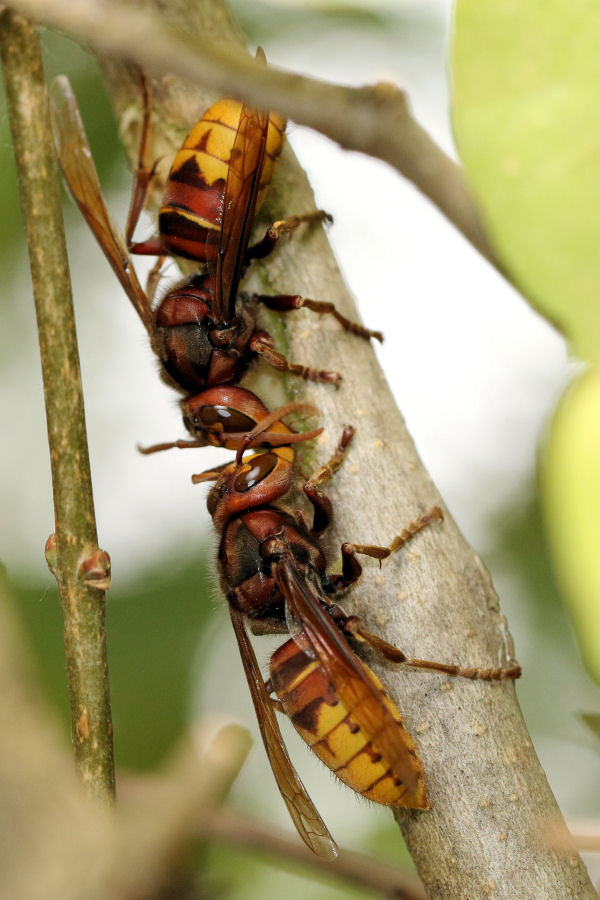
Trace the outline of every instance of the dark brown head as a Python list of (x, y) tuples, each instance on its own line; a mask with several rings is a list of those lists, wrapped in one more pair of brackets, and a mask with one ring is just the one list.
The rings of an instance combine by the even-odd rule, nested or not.
[(219, 534), (228, 520), (235, 514), (272, 503), (287, 493), (291, 487), (292, 467), (295, 454), (291, 446), (283, 446), (250, 456), (244, 459), (241, 464), (234, 462), (223, 469), (208, 496), (207, 506)]
[[(235, 386), (226, 385), (208, 389), (183, 400), (181, 406), (185, 426), (194, 437), (207, 440), (211, 444), (237, 450), (242, 437), (252, 431), (260, 420), (268, 416), (268, 410), (256, 395), (249, 391)], [(280, 425), (281, 430), (291, 431), (286, 426)]]

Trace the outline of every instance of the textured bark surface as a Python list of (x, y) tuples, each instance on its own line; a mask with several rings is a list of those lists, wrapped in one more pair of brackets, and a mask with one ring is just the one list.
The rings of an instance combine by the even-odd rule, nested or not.
[[(429, 812), (399, 812), (397, 818), (430, 898), (452, 900), (596, 898), (596, 894), (578, 855), (571, 850), (560, 814), (523, 722), (513, 683), (472, 682), (392, 667), (371, 656), (370, 661), (403, 713), (416, 742), (425, 769), (432, 808)], [(286, 380), (286, 394), (320, 406), (326, 431), (302, 466), (306, 471), (329, 455), (346, 422), (358, 428), (348, 462), (330, 487), (336, 518), (331, 537), (332, 559), (342, 540), (385, 544), (414, 518), (443, 501), (422, 465), (371, 348), (330, 321), (304, 311), (267, 321), (279, 345), (295, 361), (343, 372), (344, 382), (339, 390)], [(385, 636), (410, 655), (465, 665), (498, 666), (510, 655), (509, 636), (487, 571), (446, 510), (444, 522), (435, 524), (380, 568), (367, 560), (362, 581), (346, 596), (346, 609), (361, 615), (370, 629)], [(347, 317), (357, 316), (321, 227), (310, 227), (286, 240), (266, 263), (255, 266), (247, 284), (264, 292), (294, 293), (334, 302)], [(187, 86), (181, 91), (168, 77), (155, 86), (156, 124), (176, 146), (182, 135), (215, 97)], [(274, 180), (263, 219), (307, 211), (315, 206), (310, 187), (288, 149)], [(129, 150), (135, 155), (139, 92), (134, 79), (127, 81), (120, 66), (112, 63), (105, 66), (123, 122)], [(203, 3), (196, 12), (184, 2), (168, 4), (169, 12), (184, 10), (189, 29), (201, 25), (206, 36), (216, 21), (215, 37), (234, 36), (218, 0)], [(245, 382), (271, 406), (281, 402), (282, 379), (261, 369), (250, 373)], [(544, 843), (544, 834), (564, 829), (565, 851), (550, 850)]]

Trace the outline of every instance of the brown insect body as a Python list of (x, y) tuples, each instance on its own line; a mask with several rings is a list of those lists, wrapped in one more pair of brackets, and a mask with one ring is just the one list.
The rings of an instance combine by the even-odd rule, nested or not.
[[(155, 310), (138, 280), (127, 250), (110, 222), (75, 99), (65, 78), (54, 85), (52, 97), (55, 136), (61, 163), (72, 193), (144, 325), (169, 381), (188, 395), (181, 403), (185, 424), (195, 439), (154, 446), (151, 450), (212, 444), (237, 450), (236, 461), (195, 477), (194, 481), (215, 481), (207, 502), (220, 539), (219, 560), (220, 575), (265, 748), (283, 798), (301, 837), (322, 859), (336, 856), (335, 844), (290, 761), (276, 721), (271, 693), (309, 746), (341, 780), (366, 797), (384, 805), (428, 808), (423, 772), (412, 740), (397, 710), (373, 672), (355, 655), (351, 640), (365, 641), (391, 661), (468, 677), (518, 677), (519, 668), (480, 670), (407, 659), (401, 651), (365, 630), (357, 617), (349, 617), (332, 601), (337, 591), (356, 581), (362, 571), (355, 554), (362, 553), (382, 560), (442, 514), (437, 507), (408, 527), (388, 548), (344, 544), (341, 574), (326, 574), (325, 556), (316, 538), (331, 520), (331, 504), (319, 487), (341, 466), (354, 429), (346, 429), (332, 460), (304, 483), (303, 491), (315, 510), (311, 529), (302, 517), (272, 505), (290, 494), (296, 443), (318, 435), (322, 429), (297, 434), (281, 420), (291, 412), (315, 412), (312, 408), (293, 403), (272, 412), (252, 393), (234, 385), (254, 351), (279, 370), (335, 384), (340, 375), (292, 364), (274, 350), (270, 337), (256, 329), (255, 306), (259, 302), (281, 311), (305, 308), (333, 315), (344, 328), (365, 338), (380, 335), (348, 321), (329, 304), (289, 295), (248, 299), (238, 293), (240, 279), (250, 260), (268, 254), (282, 231), (273, 226), (259, 245), (248, 248), (252, 224), (283, 139), (283, 123), (272, 116), (228, 100), (214, 105), (192, 131), (174, 161), (159, 218), (160, 238), (134, 245), (130, 240), (153, 174), (142, 162), (150, 125), (149, 93), (144, 82), (146, 105), (139, 170), (127, 229), (128, 247), (135, 252), (186, 256), (202, 264), (202, 271), (171, 288)], [(269, 682), (265, 684), (245, 626), (246, 619), (255, 633), (293, 633), (272, 656)], [(291, 231), (302, 221), (322, 220), (319, 212), (276, 223)]]
[[(305, 631), (301, 631), (272, 654), (269, 667), (271, 683), (284, 711), (302, 738), (323, 763), (345, 784), (366, 798), (383, 805), (424, 809), (429, 807), (422, 772), (411, 736), (404, 726), (400, 715), (374, 672), (363, 661), (350, 686), (345, 673), (341, 692), (326, 665), (315, 657), (313, 646)], [(353, 660), (352, 668), (356, 670), (358, 660)], [(351, 691), (355, 696), (347, 699)], [(378, 698), (375, 704), (373, 691)], [(391, 755), (385, 752), (389, 746)]]
[[(202, 263), (206, 270), (171, 288), (154, 313), (107, 213), (76, 103), (67, 82), (61, 81), (52, 94), (60, 160), (74, 196), (144, 324), (168, 375), (178, 387), (191, 394), (182, 403), (186, 425), (197, 440), (179, 445), (217, 444), (238, 450), (236, 462), (200, 476), (196, 480), (217, 480), (207, 500), (217, 530), (221, 533), (220, 574), (231, 604), (231, 616), (267, 752), (281, 792), (302, 838), (323, 858), (335, 856), (335, 845), (290, 762), (275, 719), (272, 704), (243, 624), (243, 617), (274, 630), (284, 630), (289, 614), (299, 623), (300, 631), (317, 656), (321, 642), (328, 648), (321, 665), (325, 696), (345, 706), (350, 716), (359, 706), (371, 709), (370, 718), (350, 726), (362, 732), (363, 744), (374, 758), (382, 754), (369, 746), (374, 733), (390, 723), (400, 741), (399, 714), (390, 715), (391, 703), (352, 651), (341, 631), (342, 615), (334, 624), (328, 612), (327, 580), (324, 555), (301, 520), (270, 505), (290, 492), (295, 443), (319, 432), (295, 433), (280, 420), (289, 412), (306, 410), (296, 403), (271, 414), (256, 396), (231, 384), (246, 363), (247, 351), (266, 336), (256, 331), (252, 308), (237, 296), (240, 276), (252, 256), (264, 255), (264, 247), (248, 251), (249, 235), (257, 205), (268, 182), (278, 149), (268, 149), (272, 139), (280, 149), (284, 129), (275, 127), (271, 138), (271, 117), (227, 100), (216, 106), (191, 133), (175, 161), (160, 214), (160, 248), (151, 242), (131, 247), (133, 251), (178, 253)], [(316, 487), (304, 488), (321, 521), (327, 519), (329, 504)], [(273, 665), (283, 703), (290, 701), (292, 686), (287, 684), (283, 665)], [(365, 682), (359, 705), (345, 688), (345, 681)], [(415, 754), (407, 779), (412, 788), (423, 775)], [(270, 305), (286, 310), (295, 308), (296, 297), (271, 298)], [(308, 595), (297, 587), (307, 578), (314, 585)], [(216, 152), (211, 143), (216, 134), (227, 149)], [(333, 373), (302, 372), (327, 382)], [(244, 457), (245, 449), (259, 446), (263, 451)], [(221, 122), (233, 109), (238, 119)], [(330, 658), (341, 658), (338, 668), (331, 668)], [(313, 700), (326, 704), (324, 696), (314, 695)], [(365, 329), (351, 327), (365, 338)]]
[[(252, 259), (266, 256), (276, 244), (280, 233), (294, 230), (301, 222), (322, 221), (326, 216), (320, 210), (285, 220), (268, 229), (261, 243), (248, 247), (255, 215), (271, 179), (273, 168), (284, 142), (284, 120), (228, 99), (215, 104), (192, 130), (175, 159), (167, 184), (159, 218), (160, 236), (138, 244), (131, 241), (154, 172), (144, 162), (150, 127), (150, 96), (145, 82), (145, 108), (139, 165), (127, 229), (127, 247), (120, 238), (108, 214), (75, 97), (64, 75), (53, 83), (51, 96), (55, 139), (64, 176), (75, 199), (149, 334), (151, 345), (160, 360), (167, 383), (186, 394), (237, 381), (256, 354), (278, 369), (321, 382), (338, 384), (339, 373), (313, 369), (290, 362), (274, 349), (273, 338), (256, 327), (256, 309), (258, 302), (282, 313), (303, 307), (335, 317), (345, 329), (364, 337), (380, 336), (344, 319), (331, 305), (290, 295), (250, 297), (238, 293), (240, 279)], [(151, 302), (160, 272), (156, 267), (149, 282), (153, 289), (147, 294), (141, 287), (127, 251), (162, 256), (166, 253), (186, 256), (199, 263), (201, 270), (168, 290), (154, 311)], [(193, 432), (200, 445), (205, 435)]]
[[(324, 552), (299, 520), (270, 505), (242, 513), (227, 520), (220, 543), (219, 560), (223, 588), (231, 605), (250, 620), (261, 619), (261, 632), (285, 630), (290, 613), (300, 631), (273, 654), (270, 663), (270, 682), (283, 710), (308, 746), (344, 783), (367, 798), (382, 804), (419, 808), (428, 808), (422, 770), (410, 735), (404, 726), (400, 715), (371, 669), (356, 656), (343, 633), (346, 616), (330, 603), (337, 584), (326, 575)], [(336, 620), (331, 619), (330, 609), (336, 609)]]
[[(187, 136), (172, 165), (159, 214), (159, 231), (161, 244), (165, 253), (194, 260), (218, 269), (227, 250), (220, 239), (223, 232), (237, 244), (239, 269), (248, 245), (253, 218), (261, 203), (272, 176), (273, 169), (284, 143), (285, 121), (276, 115), (260, 113), (235, 100), (225, 99), (219, 101), (208, 110)], [(230, 273), (223, 288), (231, 295), (222, 299), (226, 305), (237, 289), (234, 276)], [(244, 215), (240, 217), (235, 209), (239, 205), (244, 206)], [(234, 223), (240, 237), (234, 235)], [(222, 286), (214, 286), (215, 294)]]
[[(208, 507), (220, 535), (219, 565), (222, 587), (235, 614), (247, 618), (252, 629), (262, 633), (287, 631), (291, 622), (299, 632), (274, 653), (270, 663), (270, 685), (285, 712), (309, 747), (344, 783), (367, 798), (386, 805), (428, 808), (423, 773), (411, 736), (404, 727), (401, 716), (372, 671), (356, 656), (344, 633), (348, 617), (331, 601), (337, 590), (350, 582), (341, 575), (329, 576), (326, 572), (326, 558), (319, 544), (302, 519), (272, 505), (289, 491), (273, 464), (273, 448), (252, 458), (247, 467), (236, 464), (221, 470), (208, 498)], [(323, 511), (322, 498), (309, 491), (307, 495), (317, 510)], [(291, 467), (294, 459), (288, 457), (285, 462)]]
[(285, 601), (272, 569), (273, 554), (268, 551), (274, 544), (284, 546), (305, 568), (321, 575), (325, 573), (326, 560), (322, 550), (310, 537), (304, 527), (292, 516), (272, 506), (264, 506), (242, 512), (227, 518), (222, 533), (219, 551), (219, 564), (223, 577), (224, 589), (231, 604), (250, 619), (270, 619), (274, 630), (281, 630), (281, 626), (285, 627)]
[[(283, 147), (285, 123), (281, 118), (251, 109), (236, 101), (225, 99), (212, 106), (190, 132), (175, 159), (169, 175), (159, 215), (159, 252), (198, 261), (206, 270), (183, 281), (169, 291), (156, 310), (155, 323), (157, 347), (167, 373), (177, 386), (188, 392), (238, 380), (251, 359), (250, 346), (256, 331), (256, 305), (237, 297), (240, 279), (250, 260), (247, 255), (252, 224), (270, 181), (275, 163)], [(132, 252), (157, 252), (156, 241), (132, 245)]]
[(253, 110), (236, 101), (225, 99), (212, 106), (190, 132), (175, 159), (168, 178), (159, 217), (159, 239), (131, 245), (132, 252), (175, 255), (194, 260), (202, 266), (202, 271), (184, 280), (169, 290), (158, 306), (154, 315), (155, 346), (170, 379), (180, 390), (193, 391), (238, 380), (251, 359), (250, 346), (256, 331), (256, 304), (237, 298), (240, 279), (250, 260), (247, 256), (251, 227), (284, 141), (285, 122), (280, 118)]
[(209, 273), (197, 275), (173, 288), (157, 308), (154, 318), (154, 341), (167, 381), (177, 389), (192, 393), (206, 388), (238, 381), (253, 357), (247, 351), (256, 330), (256, 317), (255, 304), (239, 297), (235, 305), (235, 313), (230, 320), (216, 323), (214, 315), (214, 293), (210, 285), (215, 278)]

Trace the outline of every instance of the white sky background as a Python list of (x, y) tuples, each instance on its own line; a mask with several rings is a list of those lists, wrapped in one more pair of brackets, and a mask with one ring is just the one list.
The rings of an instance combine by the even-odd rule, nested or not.
[[(290, 139), (313, 184), (318, 205), (333, 213), (336, 223), (328, 231), (345, 276), (358, 300), (364, 322), (387, 335), (379, 355), (419, 452), (463, 532), (485, 559), (499, 517), (518, 516), (530, 497), (541, 433), (571, 373), (564, 342), (414, 189), (385, 164), (342, 151), (317, 134), (292, 126)], [(111, 555), (116, 579), (205, 542), (210, 523), (205, 508), (206, 488), (189, 486), (193, 466), (209, 467), (216, 459), (207, 450), (201, 459), (176, 451), (142, 459), (134, 446), (184, 436), (175, 396), (161, 384), (143, 332), (120, 290), (92, 238), (73, 211), (67, 224), (71, 259), (84, 264), (73, 271), (100, 543)], [(333, 81), (357, 84), (387, 79), (407, 89), (416, 118), (447, 151), (454, 155), (449, 119), (446, 69), (450, 0), (415, 0), (394, 5), (404, 12), (384, 30), (335, 27), (316, 34), (312, 24), (264, 46), (271, 63)], [(49, 472), (38, 366), (16, 354), (0, 387), (5, 422), (0, 488), (7, 514), (0, 519), (0, 556), (12, 571), (39, 577), (44, 572), (43, 541), (52, 528)], [(536, 742), (556, 791), (580, 777), (569, 796), (585, 810), (585, 798), (598, 774), (598, 759), (584, 747), (576, 747), (565, 772), (566, 745), (553, 734)], [(527, 619), (508, 571), (494, 573), (513, 632), (518, 636), (518, 656), (533, 659), (534, 636), (523, 629)], [(212, 676), (198, 692), (206, 699), (220, 678), (223, 628), (205, 648)], [(24, 294), (21, 334), (35, 343), (28, 282), (13, 288)], [(593, 696), (579, 670), (565, 675), (563, 686), (585, 706), (584, 695)], [(108, 199), (116, 221), (124, 221), (130, 180), (124, 172), (125, 195)], [(539, 672), (552, 674), (553, 660), (539, 660)], [(331, 787), (327, 818), (339, 799), (336, 788)], [(343, 828), (344, 803), (336, 816)], [(40, 534), (40, 510), (47, 520)]]

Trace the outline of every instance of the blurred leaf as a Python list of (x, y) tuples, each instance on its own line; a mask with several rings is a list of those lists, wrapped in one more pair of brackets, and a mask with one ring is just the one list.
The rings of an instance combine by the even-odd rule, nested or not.
[(600, 6), (592, 0), (537, 0), (527, 3), (517, 0), (458, 0), (453, 57), (454, 97), (453, 119), (458, 145), (497, 252), (517, 282), (539, 310), (563, 329), (579, 355), (594, 359), (600, 350), (600, 252), (600, 153), (600, 105), (597, 98), (600, 79)]
[(553, 550), (557, 576), (574, 619), (583, 656), (588, 669), (596, 681), (600, 681), (600, 466), (600, 367), (596, 366), (577, 379), (567, 392), (559, 407), (553, 422), (543, 465), (542, 478), (548, 533)]
[[(0, 231), (3, 237), (0, 252), (2, 256), (3, 272), (3, 278), (9, 278), (13, 276), (20, 263), (19, 256), (13, 252), (17, 240), (24, 240), (24, 230), (19, 203), (16, 169), (7, 113), (4, 83), (0, 79), (0, 166), (3, 176), (0, 180)], [(10, 296), (9, 291), (9, 297), (3, 297), (3, 305)]]
[(416, 874), (416, 867), (403, 839), (396, 822), (391, 815), (381, 817), (381, 824), (366, 835), (364, 845), (364, 852), (371, 855), (376, 859), (380, 859), (396, 866), (405, 871), (406, 874)]
[(600, 713), (581, 713), (581, 718), (588, 727), (594, 734), (598, 738), (600, 738)]
[[(536, 637), (556, 654), (556, 644), (560, 644), (569, 653), (575, 648), (562, 598), (552, 570), (552, 561), (544, 526), (544, 518), (539, 493), (533, 480), (523, 481), (517, 498), (507, 498), (505, 506), (498, 509), (490, 522), (491, 533), (488, 546), (484, 548), (485, 561), (501, 581), (509, 577), (516, 585), (512, 592), (518, 599), (518, 613), (525, 607)], [(534, 718), (538, 715), (540, 731), (547, 729), (547, 716), (555, 714), (538, 703), (531, 713)], [(524, 623), (518, 619), (511, 624), (522, 629)], [(510, 612), (504, 606), (503, 600), (502, 613)]]
[(233, 897), (265, 898), (284, 897), (288, 900), (307, 900), (312, 897), (325, 900), (362, 900), (366, 897), (377, 895), (361, 887), (353, 888), (336, 877), (334, 862), (331, 868), (331, 877), (323, 870), (317, 871), (280, 856), (218, 844), (208, 845), (206, 856), (206, 870), (213, 883), (220, 886), (222, 892)]
[[(152, 767), (163, 757), (187, 724), (190, 670), (202, 632), (213, 610), (213, 594), (204, 559), (192, 561), (167, 561), (147, 572), (127, 589), (109, 592), (107, 610), (108, 653), (117, 764), (138, 770)], [(56, 589), (32, 588), (13, 585), (13, 592), (37, 657), (43, 683), (50, 697), (59, 708), (70, 731), (70, 721), (60, 607)]]
[(324, 33), (331, 32), (334, 39), (340, 28), (347, 30), (355, 29), (357, 33), (362, 29), (369, 29), (376, 33), (387, 28), (391, 19), (397, 12), (379, 4), (368, 5), (364, 3), (336, 2), (278, 3), (254, 2), (250, 5), (240, 0), (234, 0), (230, 4), (245, 34), (250, 42), (276, 42), (289, 39), (292, 34), (296, 41), (299, 35), (305, 35), (307, 41), (317, 33), (322, 37)]

